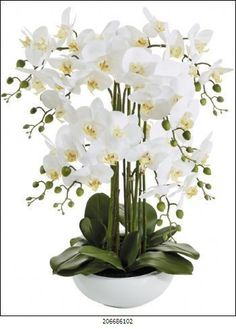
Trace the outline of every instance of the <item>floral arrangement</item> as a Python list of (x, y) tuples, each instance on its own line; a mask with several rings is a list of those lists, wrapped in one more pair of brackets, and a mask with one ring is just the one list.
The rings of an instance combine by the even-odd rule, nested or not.
[[(70, 247), (49, 261), (54, 274), (72, 276), (79, 273), (85, 275), (97, 273), (101, 275), (122, 276), (137, 275), (151, 271), (164, 272), (172, 274), (192, 274), (193, 264), (184, 257), (198, 259), (199, 253), (188, 244), (176, 242), (174, 234), (182, 229), (180, 223), (184, 215), (183, 203), (186, 198), (193, 198), (199, 191), (207, 201), (215, 198), (210, 194), (211, 185), (205, 180), (212, 173), (207, 160), (212, 147), (211, 133), (197, 146), (193, 144), (192, 130), (201, 106), (209, 104), (215, 116), (227, 110), (220, 106), (224, 99), (220, 94), (222, 75), (231, 70), (222, 67), (220, 60), (212, 64), (201, 60), (212, 37), (212, 30), (201, 30), (198, 24), (194, 25), (185, 37), (177, 30), (171, 30), (166, 22), (160, 21), (144, 8), (147, 23), (142, 31), (132, 26), (120, 26), (118, 21), (111, 21), (100, 34), (88, 29), (76, 32), (69, 8), (64, 11), (57, 31), (51, 36), (45, 26), (39, 27), (32, 33), (25, 29), (21, 43), (25, 49), (25, 59), (17, 60), (16, 67), (25, 77), (8, 77), (7, 83), (17, 85), (14, 92), (1, 94), (7, 103), (13, 97), (20, 98), (25, 91), (33, 92), (39, 97), (40, 103), (29, 110), (31, 114), (39, 117), (39, 121), (22, 126), (29, 138), (37, 130), (44, 138), (49, 150), (39, 171), (45, 178), (33, 183), (33, 188), (44, 188), (37, 196), (26, 197), (29, 206), (37, 200), (43, 200), (48, 192), (54, 190), (55, 194), (64, 194), (62, 200), (52, 205), (63, 214), (65, 206), (74, 207), (75, 198), (82, 197), (85, 188), (96, 192), (88, 200), (83, 217), (80, 221), (81, 236), (71, 239)], [(56, 122), (59, 127), (53, 142), (46, 135), (47, 127)], [(80, 94), (86, 93), (86, 88), (92, 99), (90, 105), (81, 103)], [(110, 196), (97, 192), (103, 184), (110, 184)], [(103, 105), (100, 94), (110, 103), (108, 108)], [(155, 200), (155, 207), (148, 203), (149, 199)]]

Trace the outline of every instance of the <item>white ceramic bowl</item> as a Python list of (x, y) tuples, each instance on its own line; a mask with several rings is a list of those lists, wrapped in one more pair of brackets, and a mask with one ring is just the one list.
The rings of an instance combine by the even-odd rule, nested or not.
[(168, 287), (172, 280), (173, 276), (165, 273), (159, 273), (154, 272), (136, 277), (120, 278), (112, 278), (95, 275), (89, 275), (87, 276), (79, 274), (74, 276), (73, 278), (76, 285), (83, 294), (94, 301), (110, 306), (120, 308), (129, 308), (139, 306), (151, 301), (161, 295)]

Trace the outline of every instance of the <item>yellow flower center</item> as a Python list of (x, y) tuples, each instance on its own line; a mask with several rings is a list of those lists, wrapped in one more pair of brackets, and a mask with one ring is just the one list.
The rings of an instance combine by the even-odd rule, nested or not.
[(158, 33), (166, 31), (165, 30), (165, 23), (161, 21), (156, 21), (155, 26), (154, 24), (154, 28)]
[(56, 180), (59, 179), (60, 175), (61, 174), (57, 171), (53, 169), (49, 171), (49, 175), (52, 180)]
[(198, 70), (196, 66), (194, 65), (192, 65), (189, 69), (189, 75), (195, 77), (199, 76), (198, 75)]
[(143, 154), (141, 158), (139, 160), (140, 165), (142, 170), (145, 170), (152, 162), (152, 157), (148, 151), (147, 153)]
[(148, 47), (149, 45), (148, 39), (143, 37), (139, 38), (135, 43), (135, 46), (140, 47)]
[(71, 62), (67, 61), (63, 61), (65, 62), (62, 62), (60, 67), (59, 68), (60, 72), (61, 71), (66, 75), (70, 75), (72, 71), (72, 66)]
[(97, 179), (90, 179), (88, 183), (89, 187), (94, 191), (96, 191), (99, 187), (101, 184), (101, 182)]
[(179, 169), (175, 168), (172, 168), (170, 172), (170, 176), (172, 180), (172, 181), (177, 182), (179, 182), (179, 178), (183, 176), (183, 172)]
[(59, 29), (56, 35), (55, 36), (60, 39), (62, 40), (66, 38), (68, 36), (69, 32), (69, 30), (67, 26), (63, 26), (63, 24)]
[(209, 157), (209, 155), (208, 154), (204, 154), (201, 160), (201, 164), (204, 165), (205, 165)]
[(192, 128), (194, 123), (192, 119), (191, 120), (192, 114), (188, 112), (187, 112), (180, 118), (179, 122), (179, 126), (184, 129), (187, 130), (191, 129)]
[(79, 52), (80, 50), (80, 48), (78, 42), (75, 40), (71, 41), (68, 45), (69, 51), (72, 52)]
[(186, 190), (186, 195), (189, 199), (190, 198), (194, 196), (197, 195), (198, 191), (197, 186), (190, 186), (192, 187), (188, 187)]
[(75, 162), (78, 158), (78, 152), (75, 150), (69, 149), (64, 152), (66, 160), (69, 162)]
[(58, 108), (57, 107), (55, 114), (55, 115), (57, 119), (61, 119), (64, 118), (65, 112), (64, 108), (62, 107)]
[(217, 83), (221, 83), (222, 81), (221, 75), (220, 71), (216, 69), (216, 70), (213, 71), (211, 75), (212, 79)]
[(46, 89), (45, 86), (42, 81), (35, 78), (31, 80), (31, 84), (33, 89), (35, 89), (36, 93), (39, 93), (45, 90)]
[(96, 89), (98, 89), (98, 82), (97, 84), (96, 80), (92, 79), (87, 81), (87, 85), (89, 90), (92, 91)]
[(124, 132), (121, 128), (117, 127), (115, 128), (114, 129), (112, 135), (115, 137), (119, 137), (117, 138), (123, 137), (124, 133)]
[(98, 65), (101, 71), (105, 72), (109, 72), (111, 69), (109, 63), (108, 64), (107, 60), (102, 60), (102, 61), (98, 63)]
[(175, 46), (177, 47), (170, 47), (170, 53), (171, 57), (177, 58), (177, 59), (183, 56), (183, 49), (179, 46)]
[(34, 43), (36, 44), (34, 44), (37, 49), (42, 51), (46, 51), (48, 48), (48, 43), (44, 38), (40, 38), (37, 42)]
[(144, 67), (139, 63), (130, 63), (130, 64), (129, 68), (132, 73), (143, 75), (144, 73)]
[(54, 87), (55, 90), (59, 91), (64, 90), (64, 87), (61, 86), (57, 84), (55, 84)]
[(103, 158), (104, 162), (111, 165), (115, 165), (118, 160), (118, 155), (114, 153), (107, 153)]
[(208, 51), (206, 50), (205, 49), (206, 45), (207, 44), (199, 40), (195, 40), (195, 47), (199, 53), (202, 53)]
[(97, 133), (96, 129), (94, 125), (90, 123), (91, 124), (86, 124), (83, 129), (83, 130), (85, 133), (87, 135), (93, 138), (94, 139), (98, 138), (97, 137)]
[(148, 102), (141, 104), (141, 107), (140, 111), (145, 114), (149, 114), (150, 112), (154, 107), (154, 106), (151, 102)]
[(172, 96), (171, 101), (172, 105), (175, 105), (182, 97), (182, 96), (175, 94), (177, 95)]
[(24, 48), (25, 46), (25, 48), (30, 46), (32, 41), (31, 40), (27, 35), (24, 40), (20, 40), (23, 45)]

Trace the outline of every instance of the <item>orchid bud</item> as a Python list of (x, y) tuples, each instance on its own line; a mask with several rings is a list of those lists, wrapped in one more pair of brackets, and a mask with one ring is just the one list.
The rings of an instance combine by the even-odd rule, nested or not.
[(31, 114), (35, 114), (37, 112), (37, 108), (33, 107), (34, 108), (31, 108), (30, 112)]
[(56, 193), (60, 193), (62, 190), (63, 189), (59, 186), (57, 186), (56, 188), (55, 186), (54, 192)]
[(172, 139), (170, 142), (171, 146), (176, 147), (178, 144), (176, 140)]
[(25, 80), (23, 80), (22, 82), (21, 80), (20, 87), (21, 88), (27, 88), (29, 86), (29, 82)]
[(205, 99), (207, 98), (202, 98), (200, 101), (201, 105), (204, 105), (202, 106), (206, 105), (207, 100)]
[(160, 201), (159, 203), (158, 201), (157, 208), (160, 212), (163, 212), (165, 210), (165, 206), (166, 207), (164, 202)]
[(79, 197), (83, 195), (84, 193), (84, 192), (83, 188), (79, 187), (78, 189), (77, 187), (76, 193), (78, 197), (79, 195)]
[(163, 224), (163, 220), (159, 219), (158, 219), (156, 223), (158, 225), (156, 226), (161, 226)]
[(221, 92), (221, 86), (218, 84), (214, 84), (212, 88), (214, 91), (218, 93)]
[(45, 119), (45, 123), (51, 123), (53, 120), (53, 115), (49, 114), (47, 115), (46, 115)]
[(40, 185), (39, 184), (36, 180), (35, 183), (34, 181), (32, 185), (35, 189), (36, 188)]
[(206, 189), (211, 189), (212, 188), (211, 184), (206, 183), (208, 184), (205, 185)]
[(14, 80), (12, 77), (8, 77), (7, 80), (7, 84), (12, 84)]
[(222, 96), (218, 96), (217, 99), (217, 101), (221, 103), (222, 102), (224, 102), (224, 98)]
[(207, 175), (211, 175), (211, 169), (209, 167), (205, 167), (203, 170), (203, 173)]
[(190, 140), (191, 138), (191, 132), (189, 130), (185, 130), (187, 131), (184, 131), (182, 135), (185, 140)]
[(204, 185), (205, 184), (201, 181), (198, 181), (197, 183), (198, 187), (202, 188)]
[(71, 172), (71, 168), (67, 166), (64, 166), (61, 171), (62, 175), (65, 177), (69, 176)]
[(17, 93), (15, 97), (18, 98), (19, 98), (23, 95), (20, 93), (21, 92)]
[(162, 127), (165, 128), (163, 129), (167, 131), (171, 129), (169, 128), (171, 128), (170, 123), (168, 119), (166, 119), (162, 121)]
[(195, 84), (195, 91), (197, 92), (201, 91), (201, 86), (200, 82), (195, 82), (194, 86)]
[(182, 219), (184, 215), (184, 214), (183, 210), (179, 209), (176, 211), (176, 214), (177, 218)]
[(47, 181), (45, 184), (46, 189), (51, 189), (53, 186), (53, 182), (51, 181)]
[(40, 174), (45, 174), (46, 172), (43, 166), (43, 164), (40, 168)]
[(25, 65), (25, 61), (20, 59), (18, 61), (17, 59), (16, 66), (17, 67), (23, 68)]

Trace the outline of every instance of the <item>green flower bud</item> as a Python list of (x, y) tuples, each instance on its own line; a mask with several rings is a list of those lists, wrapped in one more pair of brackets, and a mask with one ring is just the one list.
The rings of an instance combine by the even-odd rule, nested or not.
[(7, 95), (7, 93), (3, 93), (2, 95), (1, 93), (1, 97), (6, 97)]
[(189, 130), (185, 130), (187, 131), (184, 131), (182, 135), (185, 140), (190, 140), (191, 138), (191, 132)]
[(18, 61), (17, 59), (16, 66), (17, 67), (23, 68), (25, 65), (25, 61), (20, 59)]
[(33, 107), (34, 108), (31, 108), (30, 112), (31, 114), (35, 114), (37, 112), (37, 108)]
[(196, 164), (192, 170), (192, 172), (193, 172), (197, 173), (198, 171), (198, 166)]
[(165, 210), (165, 206), (166, 207), (164, 202), (160, 201), (159, 203), (158, 201), (157, 208), (160, 212), (163, 212)]
[(180, 232), (182, 228), (180, 227), (182, 226), (178, 225), (176, 226), (176, 230)]
[(67, 166), (64, 166), (61, 171), (62, 175), (65, 177), (69, 176), (71, 172), (71, 168)]
[(23, 127), (23, 129), (27, 129), (31, 126), (29, 124), (25, 124)]
[(206, 183), (208, 184), (205, 185), (206, 189), (210, 189), (209, 190), (212, 188), (211, 184)]
[(18, 98), (19, 98), (23, 95), (20, 93), (21, 92), (17, 93), (15, 97)]
[(20, 86), (20, 88), (27, 88), (29, 86), (29, 82), (25, 80), (23, 81), (21, 81)]
[(36, 180), (35, 183), (34, 181), (32, 185), (35, 189), (36, 188), (40, 185), (39, 184)]
[(58, 206), (58, 203), (54, 203), (53, 206), (55, 208), (59, 207)]
[(56, 193), (60, 193), (62, 190), (63, 189), (59, 186), (57, 186), (56, 188), (55, 186), (54, 192)]
[(176, 140), (172, 139), (170, 142), (170, 143), (172, 147), (176, 147), (178, 144)]
[(45, 119), (45, 123), (51, 123), (53, 120), (53, 115), (49, 114), (47, 115), (46, 115)]
[(12, 77), (8, 77), (7, 80), (7, 84), (12, 84), (14, 80)]
[(76, 193), (78, 197), (79, 195), (79, 197), (83, 195), (84, 193), (84, 192), (83, 188), (79, 187), (76, 189)]
[(182, 219), (184, 215), (184, 214), (183, 210), (179, 209), (176, 211), (176, 214), (177, 218)]
[(167, 131), (170, 130), (171, 126), (169, 121), (170, 120), (166, 119), (162, 121), (162, 125), (163, 129)]
[(182, 155), (181, 158), (181, 159), (184, 163), (187, 159), (186, 156)]
[(204, 185), (205, 184), (201, 181), (198, 181), (197, 183), (198, 187), (202, 188)]
[(69, 201), (68, 204), (68, 205), (71, 209), (74, 205), (74, 202), (73, 201)]
[(43, 200), (44, 198), (44, 194), (41, 194), (38, 198), (39, 200)]
[(45, 184), (46, 189), (51, 189), (53, 186), (53, 182), (51, 181), (47, 181)]
[(211, 175), (211, 169), (207, 167), (206, 166), (203, 170), (203, 173), (207, 175)]
[(43, 166), (44, 165), (40, 166), (40, 174), (45, 174), (46, 172)]
[(221, 103), (222, 102), (224, 102), (224, 98), (222, 96), (218, 96), (217, 99), (217, 101)]
[(195, 84), (195, 91), (197, 92), (201, 91), (201, 86), (200, 82), (195, 82), (194, 86)]
[(32, 200), (32, 197), (28, 197), (27, 196), (26, 201), (28, 201)]
[(201, 105), (204, 105), (202, 106), (206, 105), (207, 101), (206, 98), (202, 98), (200, 101)]
[(194, 150), (190, 147), (187, 147), (186, 150), (188, 153), (192, 153), (193, 151)]
[(39, 125), (38, 130), (40, 133), (44, 131), (45, 130), (44, 126), (40, 126)]
[(156, 223), (158, 225), (156, 226), (161, 226), (163, 224), (163, 220), (159, 219), (158, 219)]
[(214, 84), (212, 88), (214, 91), (218, 93), (219, 92), (221, 92), (221, 86), (218, 84)]
[(205, 200), (209, 201), (211, 199), (209, 195), (204, 195)]
[(213, 113), (216, 117), (218, 114), (216, 110), (213, 110)]

